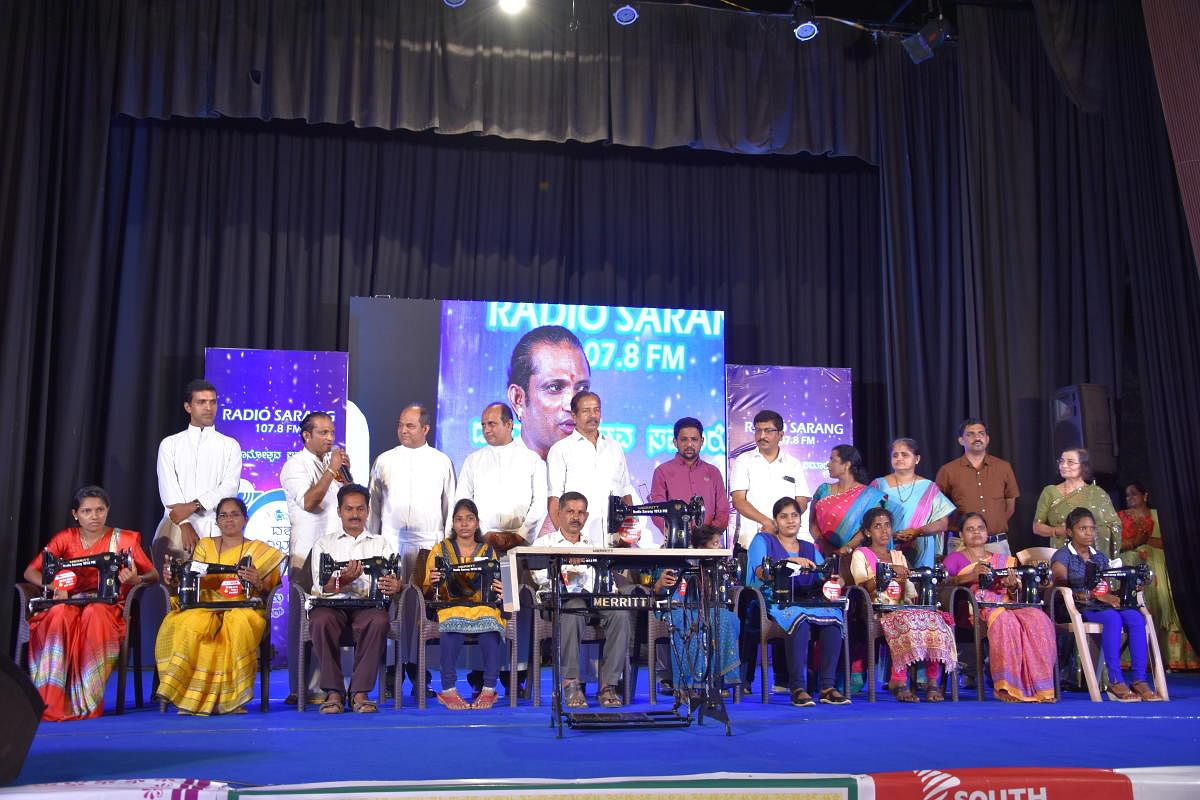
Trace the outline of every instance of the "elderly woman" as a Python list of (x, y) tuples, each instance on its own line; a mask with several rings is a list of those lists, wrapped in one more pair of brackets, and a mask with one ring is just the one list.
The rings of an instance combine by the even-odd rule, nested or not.
[(1058, 461), (1058, 466), (1061, 482), (1046, 486), (1039, 497), (1034, 517), (1033, 534), (1042, 537), (1049, 537), (1051, 546), (1057, 548), (1063, 547), (1067, 538), (1065, 519), (1074, 508), (1087, 508), (1096, 522), (1096, 547), (1108, 557), (1117, 555), (1121, 534), (1121, 523), (1109, 495), (1094, 482), (1088, 450), (1080, 448), (1063, 450)]
[(821, 484), (813, 495), (810, 516), (810, 530), (813, 540), (824, 555), (850, 554), (861, 540), (856, 524), (868, 508), (880, 505), (885, 496), (878, 489), (866, 484), (868, 476), (860, 452), (851, 445), (841, 444), (832, 449), (826, 472), (834, 482)]
[(1155, 575), (1154, 581), (1144, 591), (1146, 605), (1154, 620), (1166, 668), (1173, 670), (1200, 669), (1200, 659), (1186, 637), (1174, 605), (1164, 552), (1161, 528), (1157, 511), (1149, 504), (1149, 493), (1144, 485), (1135, 481), (1125, 488), (1125, 508), (1119, 512), (1122, 528), (1121, 558), (1124, 564), (1148, 563)]
[[(427, 559), (422, 585), (427, 598), (436, 599), (440, 584), (446, 583), (442, 591), (456, 603), (437, 609), (441, 665), (441, 691), (436, 695), (439, 702), (450, 710), (490, 709), (498, 699), (496, 687), (503, 655), (503, 640), (504, 624), (497, 606), (482, 604), (482, 573), (476, 573), (474, 577), (460, 576), (449, 577), (437, 568), (440, 559), (450, 566), (481, 560), (497, 559), (496, 551), (484, 539), (480, 526), (478, 510), (474, 502), (464, 498), (456, 503), (453, 510), (451, 535), (434, 546)], [(457, 690), (457, 660), (468, 635), (476, 635), (484, 663), (482, 688), (469, 705)], [(498, 577), (491, 586), (495, 592), (501, 591)]]
[(950, 516), (955, 510), (954, 504), (943, 494), (935, 483), (917, 474), (916, 469), (922, 459), (918, 442), (910, 438), (897, 438), (891, 445), (891, 461), (893, 473), (877, 479), (870, 484), (885, 496), (887, 507), (894, 515), (896, 530), (893, 538), (897, 546), (902, 549), (911, 565), (916, 567), (933, 566), (937, 556), (942, 554), (943, 532), (947, 530)]
[[(1041, 610), (1033, 607), (1007, 608), (992, 606), (980, 608), (980, 613), (986, 624), (990, 670), (996, 697), (1007, 702), (1055, 702), (1054, 680), (1056, 637), (1052, 620)], [(986, 547), (989, 535), (985, 519), (978, 512), (970, 512), (962, 518), (961, 532), (963, 549), (946, 557), (944, 566), (953, 584), (970, 587), (980, 601), (990, 603), (1013, 603), (1021, 584), (1018, 576), (1010, 575), (998, 586), (979, 586), (979, 575), (989, 570), (1016, 567), (1017, 559), (1002, 553), (990, 553)]]
[[(159, 576), (142, 548), (140, 533), (106, 526), (110, 502), (105, 490), (97, 486), (85, 486), (75, 493), (71, 511), (77, 526), (56, 532), (44, 549), (59, 559), (73, 559), (109, 552), (130, 552), (133, 564), (119, 570), (120, 593), (118, 603), (58, 604), (30, 617), (29, 653), (31, 677), (46, 706), (42, 719), (60, 721), (97, 717), (103, 712), (105, 686), (118, 657), (121, 643), (125, 635), (124, 604), (133, 586), (156, 582)], [(83, 569), (58, 572), (52, 588), (56, 599), (96, 593), (98, 586), (97, 570)], [(24, 580), (42, 587), (43, 554), (39, 553), (24, 571)]]
[[(708, 655), (699, 637), (690, 637), (685, 641), (684, 632), (691, 629), (700, 610), (694, 606), (675, 607), (671, 611), (671, 665), (673, 686), (683, 692), (702, 687), (705, 683), (700, 677), (706, 673)], [(721, 606), (718, 610), (719, 627), (715, 641), (717, 679), (726, 684), (740, 683), (738, 647), (738, 622), (736, 614)], [(692, 530), (690, 546), (697, 549), (720, 549), (722, 530), (710, 525), (701, 525)], [(680, 586), (679, 576), (676, 570), (664, 569), (657, 577), (653, 585), (653, 593), (660, 597), (674, 596), (687, 589)]]
[[(785, 631), (790, 694), (792, 705), (805, 707), (817, 704), (807, 689), (808, 644), (815, 635), (820, 647), (820, 663), (818, 671), (819, 701), (824, 704), (846, 704), (851, 702), (835, 688), (836, 671), (841, 653), (845, 622), (843, 611), (839, 608), (824, 606), (780, 606), (771, 602), (766, 612)], [(811, 543), (798, 538), (801, 522), (801, 510), (793, 497), (783, 497), (775, 503), (772, 511), (776, 533), (759, 532), (752, 542), (747, 555), (748, 586), (763, 588), (763, 560), (779, 561), (784, 560), (811, 569), (823, 563), (824, 559)], [(793, 586), (807, 586), (820, 579), (816, 574), (793, 576)]]
[[(957, 663), (957, 653), (953, 633), (942, 614), (932, 609), (912, 608), (876, 612), (891, 655), (892, 665), (888, 688), (899, 702), (919, 702), (908, 686), (908, 666), (924, 662), (929, 683), (926, 693), (926, 702), (941, 702), (945, 698), (938, 684), (942, 667), (951, 668)], [(851, 573), (856, 584), (867, 590), (876, 605), (899, 605), (916, 600), (916, 589), (908, 580), (909, 566), (901, 550), (891, 550), (893, 517), (888, 509), (876, 507), (868, 510), (863, 518), (860, 531), (865, 544), (855, 550), (851, 562)], [(880, 560), (894, 565), (895, 579), (885, 586), (876, 586), (876, 568)]]
[[(1054, 585), (1069, 587), (1076, 595), (1076, 603), (1085, 621), (1102, 624), (1101, 646), (1109, 679), (1108, 697), (1119, 702), (1158, 701), (1162, 699), (1150, 686), (1146, 679), (1147, 655), (1147, 640), (1144, 620), (1138, 608), (1121, 608), (1117, 595), (1109, 591), (1091, 591), (1085, 582), (1087, 564), (1091, 562), (1101, 571), (1109, 566), (1109, 558), (1094, 546), (1097, 538), (1097, 527), (1094, 514), (1083, 507), (1071, 510), (1066, 517), (1067, 544), (1055, 552), (1051, 563)], [(1127, 685), (1120, 661), (1122, 633), (1127, 633), (1131, 662), (1132, 685)]]
[[(269, 609), (244, 607), (179, 609), (178, 598), (172, 598), (172, 610), (165, 616), (154, 646), (159, 676), (158, 696), (176, 707), (179, 713), (199, 715), (245, 713), (245, 705), (252, 699), (258, 648), (268, 624)], [(250, 565), (231, 573), (204, 575), (199, 580), (200, 602), (248, 600), (243, 581), (249, 586), (250, 596), (266, 597), (280, 582), (279, 569), (285, 554), (264, 542), (246, 539), (247, 509), (241, 498), (231, 497), (220, 500), (215, 509), (219, 536), (200, 538), (192, 554), (193, 561), (213, 564), (236, 565), (249, 555)], [(170, 574), (168, 579), (174, 587), (183, 576)]]

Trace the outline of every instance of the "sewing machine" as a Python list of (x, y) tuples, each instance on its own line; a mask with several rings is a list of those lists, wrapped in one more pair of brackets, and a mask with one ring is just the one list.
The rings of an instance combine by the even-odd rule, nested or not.
[[(206, 608), (213, 609), (241, 607), (262, 608), (262, 599), (253, 593), (249, 581), (238, 575), (239, 570), (253, 567), (251, 556), (247, 555), (234, 564), (224, 564), (199, 561), (194, 559), (186, 560), (168, 559), (169, 575), (178, 576), (179, 585), (177, 595), (180, 609)], [(204, 601), (200, 599), (200, 583), (202, 577), (230, 575), (240, 584), (242, 597), (238, 599)]]
[(839, 572), (838, 556), (833, 556), (821, 565), (814, 567), (802, 567), (786, 559), (774, 560), (765, 557), (761, 564), (764, 597), (768, 602), (777, 605), (831, 606), (846, 607), (840, 596), (836, 599), (826, 598), (821, 591), (824, 584), (838, 576)]
[(1117, 593), (1121, 608), (1137, 608), (1137, 594), (1153, 580), (1154, 574), (1150, 566), (1144, 562), (1129, 566), (1119, 564), (1102, 570), (1097, 567), (1094, 562), (1089, 561), (1085, 568), (1085, 588), (1094, 596), (1103, 582), (1109, 592), (1116, 583)]
[[(362, 566), (363, 572), (369, 579), (369, 588), (366, 596), (343, 598), (309, 596), (305, 601), (306, 610), (316, 607), (351, 608), (387, 607), (390, 602), (389, 596), (383, 593), (379, 586), (379, 579), (385, 575), (397, 575), (399, 571), (399, 556), (394, 555), (389, 557), (376, 556), (357, 560)], [(324, 587), (337, 571), (338, 572), (347, 567), (350, 561), (337, 562), (327, 553), (321, 553), (319, 564), (319, 584)]]
[(981, 602), (982, 605), (990, 606), (999, 605), (1042, 606), (1041, 591), (1050, 581), (1050, 568), (1047, 562), (995, 569), (985, 565), (978, 572), (978, 584), (980, 588), (994, 588), (1009, 576), (1016, 576), (1020, 581), (1016, 603), (993, 603)]
[[(937, 586), (946, 580), (947, 574), (941, 564), (931, 567), (910, 567), (908, 580), (912, 582), (917, 592), (916, 602), (909, 604), (890, 605), (886, 604), (877, 604), (877, 610), (887, 611), (913, 607), (934, 608), (938, 606), (936, 598)], [(876, 583), (877, 591), (883, 591), (896, 577), (893, 563), (879, 561), (876, 566)]]
[[(471, 606), (475, 605), (500, 606), (502, 598), (493, 590), (493, 580), (499, 577), (501, 568), (499, 560), (494, 559), (485, 559), (452, 564), (444, 557), (438, 555), (435, 559), (435, 569), (442, 574), (442, 579), (435, 585), (435, 599), (426, 605), (430, 608), (435, 609), (450, 606)], [(481, 596), (480, 602), (468, 599), (478, 591)]]
[(632, 506), (625, 505), (621, 498), (609, 495), (608, 533), (613, 536), (620, 531), (623, 520), (629, 516), (663, 516), (666, 520), (666, 530), (664, 534), (664, 547), (674, 549), (689, 548), (688, 534), (692, 526), (701, 524), (704, 516), (704, 507), (702, 498), (698, 496), (692, 498), (690, 502), (679, 500), (667, 500)]
[[(47, 550), (43, 550), (42, 566), (43, 596), (30, 599), (28, 604), (30, 612), (37, 612), (59, 604), (84, 605), (96, 602), (111, 604), (118, 602), (120, 598), (118, 575), (122, 568), (133, 566), (132, 554), (127, 550), (118, 552), (106, 551), (101, 553), (69, 559), (60, 559)], [(55, 580), (62, 573), (72, 572), (78, 569), (94, 569), (98, 571), (96, 592), (81, 593), (62, 598), (53, 598)]]

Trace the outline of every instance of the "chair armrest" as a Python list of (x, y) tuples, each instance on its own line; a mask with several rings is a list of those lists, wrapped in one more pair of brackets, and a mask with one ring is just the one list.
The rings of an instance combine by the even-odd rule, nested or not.
[(1045, 591), (1043, 604), (1054, 621), (1056, 605), (1061, 603), (1065, 612), (1070, 616), (1075, 616), (1079, 613), (1075, 604), (1072, 591), (1069, 587), (1059, 586), (1049, 586)]
[(21, 610), (22, 618), (28, 614), (28, 604), (29, 600), (42, 595), (42, 589), (34, 584), (22, 581), (14, 584), (14, 589), (17, 596), (18, 605)]
[(969, 586), (961, 585), (943, 587), (940, 600), (943, 608), (951, 614), (957, 625), (958, 619), (958, 611), (962, 604), (966, 606), (972, 622), (979, 618), (979, 608), (977, 600)]
[(426, 599), (421, 588), (415, 584), (409, 583), (401, 592), (398, 601), (394, 598), (391, 605), (397, 609), (398, 618), (416, 619), (419, 626), (426, 619), (427, 607)]
[(123, 617), (127, 623), (131, 620), (135, 606), (140, 609), (141, 604), (145, 602), (144, 596), (149, 592), (154, 593), (161, 593), (166, 609), (170, 611), (170, 595), (166, 588), (160, 580), (150, 584), (139, 584), (133, 587), (125, 599)]
[(737, 614), (740, 620), (746, 606), (752, 602), (757, 602), (759, 625), (759, 631), (765, 630), (768, 623), (768, 616), (765, 597), (757, 587), (743, 586), (737, 594)]

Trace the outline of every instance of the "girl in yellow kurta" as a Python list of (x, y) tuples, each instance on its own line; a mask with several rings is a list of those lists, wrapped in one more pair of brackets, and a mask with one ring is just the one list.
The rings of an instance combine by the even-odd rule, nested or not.
[[(231, 608), (226, 610), (202, 608), (180, 610), (175, 598), (160, 628), (155, 649), (159, 678), (158, 695), (178, 708), (180, 713), (201, 714), (243, 713), (245, 704), (252, 698), (259, 643), (267, 626), (267, 608)], [(194, 561), (235, 565), (248, 554), (253, 564), (236, 574), (249, 582), (252, 593), (264, 597), (279, 584), (279, 566), (285, 555), (262, 541), (247, 540), (244, 535), (248, 511), (239, 498), (225, 498), (216, 506), (219, 536), (201, 539), (193, 550)], [(246, 600), (233, 574), (200, 577), (200, 601)], [(222, 583), (231, 594), (222, 593)]]
[[(436, 596), (437, 587), (445, 578), (437, 568), (439, 558), (451, 565), (497, 558), (494, 549), (484, 541), (479, 525), (477, 508), (473, 501), (463, 498), (454, 507), (451, 535), (434, 546), (427, 559), (422, 585), (427, 598), (444, 600), (447, 596), (462, 603), (439, 608), (437, 612), (441, 661), (442, 690), (437, 696), (440, 703), (453, 710), (491, 708), (497, 699), (496, 686), (502, 657), (504, 624), (497, 606), (479, 604), (482, 598), (481, 573), (472, 578), (452, 577), (442, 589), (440, 598)], [(484, 664), (483, 687), (469, 706), (457, 691), (457, 659), (467, 635), (476, 635)], [(500, 589), (498, 578), (493, 583), (493, 589), (498, 593)]]

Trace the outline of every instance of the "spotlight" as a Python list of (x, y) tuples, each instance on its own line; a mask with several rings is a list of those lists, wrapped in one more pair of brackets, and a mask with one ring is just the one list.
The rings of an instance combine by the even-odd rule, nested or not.
[(949, 25), (942, 16), (930, 17), (918, 32), (902, 39), (902, 45), (912, 61), (919, 64), (933, 57), (935, 49), (945, 41), (950, 32)]
[(460, 8), (465, 4), (466, 0), (443, 0), (444, 5), (449, 8), (454, 9)]
[(799, 41), (806, 42), (811, 40), (817, 36), (819, 32), (814, 10), (811, 1), (801, 0), (796, 0), (793, 7), (792, 16), (792, 27), (794, 35)]
[(506, 13), (512, 15), (519, 13), (525, 9), (526, 5), (526, 0), (499, 0), (498, 4), (500, 9)]
[(632, 4), (625, 4), (615, 10), (613, 14), (613, 18), (619, 25), (626, 26), (631, 25), (637, 21), (639, 17), (638, 9)]

